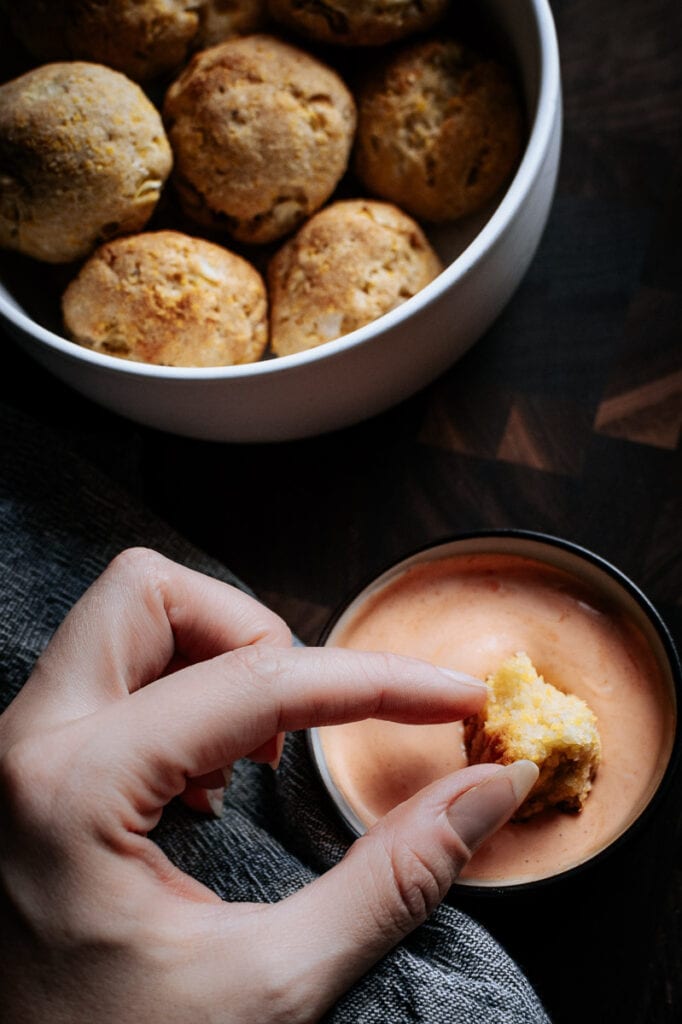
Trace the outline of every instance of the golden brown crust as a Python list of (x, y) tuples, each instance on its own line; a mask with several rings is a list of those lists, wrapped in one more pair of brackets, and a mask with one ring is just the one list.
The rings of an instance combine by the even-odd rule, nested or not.
[(158, 231), (118, 239), (98, 248), (68, 287), (61, 302), (67, 334), (78, 343), (103, 353), (131, 360), (169, 366), (213, 366), (238, 364), (257, 361), (267, 346), (267, 300), (264, 282), (254, 267), (244, 259), (215, 244), (173, 231)]
[(347, 167), (355, 126), (355, 106), (352, 96), (337, 73), (303, 51), (267, 35), (254, 35), (228, 41), (198, 54), (167, 92), (163, 111), (176, 162), (174, 181), (186, 213), (200, 224), (224, 228), (229, 235), (244, 242), (263, 243), (278, 239), (289, 233), (328, 199)]
[(200, 28), (200, 2), (195, 0), (74, 0), (3, 0), (2, 5), (7, 12), (14, 32), (31, 54), (42, 61), (83, 60), (107, 65), (138, 81), (147, 80), (181, 66), (186, 61), (191, 46)]
[(464, 720), (464, 741), (470, 763), (489, 763), (510, 764), (519, 759), (529, 759), (538, 766), (540, 774), (531, 792), (514, 816), (515, 820), (522, 820), (549, 808), (570, 812), (580, 811), (588, 798), (601, 756), (601, 744), (595, 716), (586, 703), (574, 695), (563, 693), (539, 676), (526, 652), (519, 652), (504, 662), (488, 680), (489, 694), (487, 703), (480, 713)]
[(406, 46), (386, 59), (358, 89), (358, 125), (354, 155), (354, 170), (370, 192), (395, 203), (419, 219), (434, 222), (452, 220), (473, 213), (486, 205), (509, 179), (518, 163), (522, 147), (523, 122), (519, 98), (508, 73), (498, 61), (480, 57), (454, 40), (435, 39)]
[(100, 63), (122, 72), (135, 81), (146, 82), (178, 71), (194, 52), (233, 36), (261, 30), (267, 22), (266, 0), (20, 0), (0, 0), (0, 9), (6, 13), (13, 32), (31, 55), (42, 62), (76, 60)]
[(437, 276), (443, 267), (421, 229), (412, 219), (390, 204), (368, 200), (344, 200), (332, 204), (316, 214), (274, 256), (267, 270), (271, 309), (271, 348), (276, 355), (284, 355), (314, 347), (365, 325), (408, 299)]
[(273, 17), (282, 23), (318, 41), (343, 45), (370, 46), (387, 44), (432, 27), (449, 6), (450, 0), (269, 0), (269, 10)]
[(49, 262), (66, 262), (85, 257), (100, 241), (119, 234), (141, 230), (149, 220), (171, 168), (172, 156), (159, 114), (136, 84), (109, 68), (79, 61), (44, 65), (0, 87), (0, 246)]

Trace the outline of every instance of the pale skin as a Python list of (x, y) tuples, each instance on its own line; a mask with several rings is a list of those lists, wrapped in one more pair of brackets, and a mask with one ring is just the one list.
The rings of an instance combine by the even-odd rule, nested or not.
[(187, 569), (147, 549), (131, 549), (118, 556), (67, 615), (19, 695), (0, 718), (0, 987), (7, 1024), (76, 1024), (138, 1022), (149, 1024), (256, 1024), (314, 1022), (379, 959), (435, 909), (475, 849), (512, 814), (536, 778), (537, 770), (526, 761), (506, 768), (490, 765), (472, 766), (429, 787), (393, 811), (353, 846), (339, 864), (291, 897), (274, 904), (230, 904), (174, 866), (148, 836), (174, 796), (208, 813), (224, 782), (223, 770), (242, 757), (265, 763), (275, 758), (285, 731), (375, 716), (405, 722), (442, 722), (475, 712), (486, 698), (484, 686), (417, 660), (382, 654), (292, 647), (289, 630), (280, 618), (241, 591)]

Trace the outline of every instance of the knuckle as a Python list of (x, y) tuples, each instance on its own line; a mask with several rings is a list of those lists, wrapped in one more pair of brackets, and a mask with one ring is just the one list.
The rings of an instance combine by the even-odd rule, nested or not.
[(216, 660), (215, 665), (220, 668), (227, 689), (233, 698), (238, 698), (241, 706), (250, 708), (252, 720), (261, 720), (265, 714), (271, 722), (269, 728), (271, 735), (281, 731), (280, 722), (282, 711), (282, 685), (287, 672), (286, 656), (283, 649), (261, 644), (237, 649)]
[(424, 921), (440, 901), (442, 895), (438, 880), (426, 864), (412, 852), (401, 851), (394, 864), (394, 878), (402, 917), (415, 925)]
[(262, 634), (262, 642), (267, 642), (288, 647), (292, 644), (292, 635), (291, 630), (284, 620), (274, 612), (264, 607), (262, 613), (265, 619), (264, 628)]
[(107, 573), (126, 580), (130, 579), (137, 580), (150, 578), (155, 579), (162, 573), (165, 560), (160, 554), (152, 549), (140, 546), (134, 546), (125, 549), (120, 552), (112, 559), (107, 568)]
[(292, 634), (290, 628), (282, 617), (255, 597), (248, 595), (231, 585), (226, 585), (239, 596), (239, 600), (243, 603), (244, 614), (253, 625), (254, 638), (248, 646), (271, 645), (289, 648), (292, 643)]
[(41, 738), (31, 736), (18, 739), (0, 758), (0, 799), (3, 808), (9, 819), (17, 822), (23, 820), (36, 824), (47, 817), (51, 817), (53, 802), (53, 773), (48, 766), (50, 761)]
[(237, 663), (253, 683), (260, 685), (268, 691), (284, 671), (284, 664), (281, 649), (263, 644), (259, 644), (235, 649), (230, 653), (229, 660), (231, 664)]
[(392, 923), (397, 930), (403, 933), (420, 924), (428, 917), (445, 896), (451, 880), (449, 872), (443, 870), (438, 858), (428, 858), (404, 838), (394, 838), (386, 852), (390, 862), (393, 890), (390, 902)]
[(0, 819), (6, 815), (25, 834), (42, 842), (48, 834), (56, 845), (61, 835), (67, 836), (76, 818), (83, 822), (93, 806), (98, 803), (82, 785), (83, 766), (87, 765), (90, 776), (94, 778), (98, 751), (87, 728), (79, 721), (66, 724), (53, 731), (31, 733), (18, 738), (0, 757)]

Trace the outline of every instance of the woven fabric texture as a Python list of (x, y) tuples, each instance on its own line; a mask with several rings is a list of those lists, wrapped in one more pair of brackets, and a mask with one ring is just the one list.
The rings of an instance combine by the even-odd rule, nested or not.
[[(68, 441), (11, 408), (0, 408), (0, 711), (18, 692), (38, 656), (74, 602), (119, 551), (134, 544), (152, 547), (176, 561), (248, 590), (230, 571), (186, 541), (84, 455), (68, 449)], [(342, 858), (349, 842), (314, 772), (303, 733), (289, 735), (277, 775), (267, 767), (239, 762), (226, 795), (224, 818), (210, 821), (174, 804), (168, 807), (153, 836), (171, 860), (229, 901), (276, 901), (291, 894)], [(522, 971), (485, 929), (451, 905), (441, 905), (430, 918), (359, 981), (324, 1018), (334, 1024), (367, 1024), (409, 1021), (430, 1024), (546, 1024), (548, 1017)]]

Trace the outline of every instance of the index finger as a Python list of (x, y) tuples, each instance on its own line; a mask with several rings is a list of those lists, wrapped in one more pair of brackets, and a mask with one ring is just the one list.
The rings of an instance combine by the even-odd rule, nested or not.
[(70, 611), (34, 668), (33, 673), (16, 700), (12, 715), (30, 719), (31, 729), (90, 713), (108, 702), (128, 695), (162, 675), (175, 660), (191, 664), (241, 647), (262, 644), (289, 646), (292, 634), (281, 619), (250, 595), (221, 581), (185, 567), (149, 549), (133, 548), (119, 554)]
[(133, 772), (139, 780), (149, 782), (148, 791), (157, 804), (160, 788), (168, 800), (183, 789), (187, 779), (205, 775), (249, 753), (276, 733), (373, 717), (424, 724), (451, 721), (477, 712), (488, 696), (485, 683), (417, 659), (396, 655), (331, 648), (276, 648), (265, 645), (256, 648), (242, 649), (182, 671), (151, 684), (114, 711), (120, 717), (107, 730), (112, 739), (106, 751), (115, 773), (118, 765), (127, 778)]

